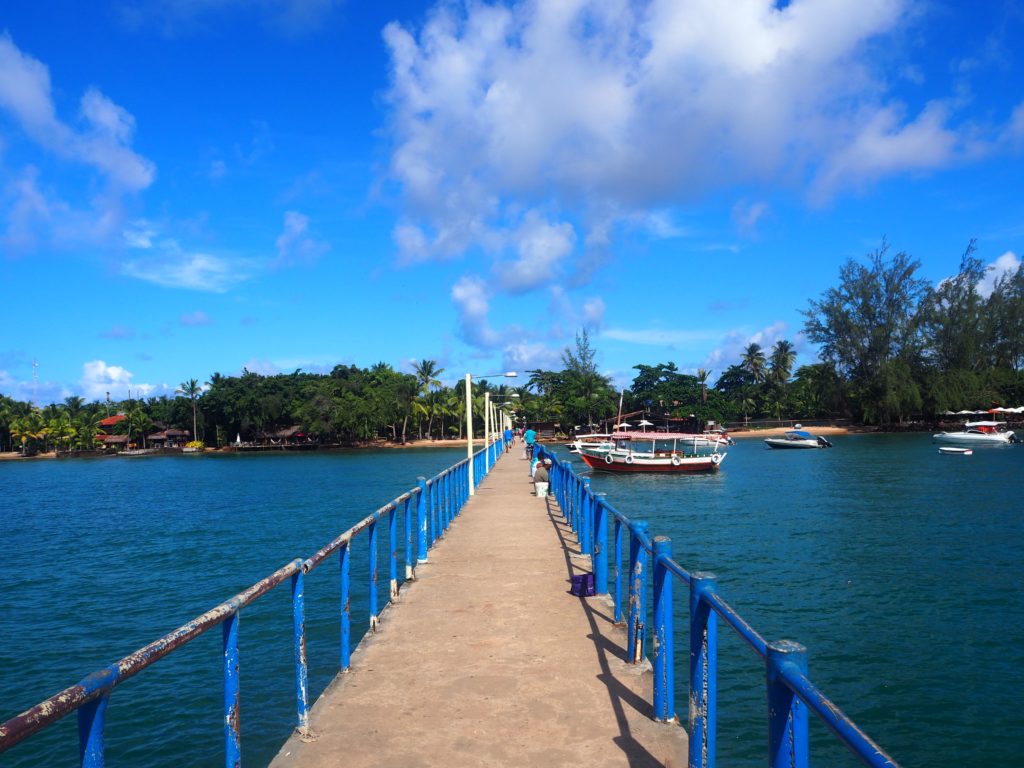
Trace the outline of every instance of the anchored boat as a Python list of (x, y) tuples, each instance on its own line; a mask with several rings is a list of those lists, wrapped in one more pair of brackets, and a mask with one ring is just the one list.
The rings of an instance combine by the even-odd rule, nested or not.
[(831, 442), (821, 436), (816, 436), (801, 429), (801, 425), (797, 424), (796, 429), (788, 431), (781, 437), (767, 438), (763, 440), (769, 448), (784, 449), (798, 449), (829, 448), (833, 447)]
[(963, 430), (958, 432), (943, 432), (933, 435), (933, 439), (937, 442), (951, 443), (957, 445), (1000, 445), (1020, 442), (1013, 431), (1007, 430), (1004, 422), (992, 421), (976, 421), (966, 423)]
[(638, 473), (643, 472), (676, 473), (717, 471), (727, 454), (720, 449), (728, 444), (723, 440), (696, 434), (660, 432), (620, 432), (610, 437), (608, 446), (602, 445), (591, 446), (581, 442), (577, 444), (580, 458), (592, 469), (610, 472)]

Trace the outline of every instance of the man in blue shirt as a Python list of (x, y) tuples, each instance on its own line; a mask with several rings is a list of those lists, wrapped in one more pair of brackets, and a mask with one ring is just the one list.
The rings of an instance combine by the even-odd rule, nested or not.
[(536, 436), (536, 432), (531, 428), (527, 428), (524, 434), (524, 440), (526, 444), (527, 456), (532, 460)]

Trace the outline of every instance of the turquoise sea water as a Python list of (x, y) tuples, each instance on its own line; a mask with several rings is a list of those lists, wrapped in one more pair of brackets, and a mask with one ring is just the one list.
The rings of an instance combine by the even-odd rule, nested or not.
[[(717, 475), (669, 478), (593, 476), (593, 486), (629, 517), (648, 519), (653, 533), (672, 536), (676, 558), (685, 568), (716, 572), (722, 594), (768, 639), (788, 638), (807, 645), (812, 679), (904, 766), (988, 766), (1016, 764), (1024, 723), (1024, 588), (1023, 447), (979, 450), (971, 457), (941, 457), (925, 435), (837, 437), (832, 451), (768, 451), (757, 440), (737, 444)], [(5, 719), (191, 619), (296, 557), (306, 557), (343, 530), (413, 485), (417, 475), (430, 476), (465, 456), (459, 449), (303, 454), (0, 462), (4, 536), (0, 538), (0, 719)], [(110, 701), (107, 736), (109, 764), (126, 766), (222, 765), (220, 637), (219, 627), (120, 686)], [(265, 765), (288, 735), (295, 719), (290, 600), (286, 583), (243, 611), (240, 625), (243, 756), (246, 765)], [(721, 627), (719, 764), (764, 765), (763, 669), (752, 651)], [(311, 694), (319, 694), (337, 668), (337, 566), (334, 558), (306, 578)], [(71, 717), (0, 756), (0, 766), (77, 765), (75, 718)], [(353, 634), (366, 630), (365, 538), (353, 548)], [(854, 765), (820, 728), (813, 729), (815, 765)], [(678, 670), (677, 708), (685, 719), (685, 656)], [(381, 601), (386, 601), (386, 537), (381, 535)], [(678, 632), (677, 647), (686, 650), (685, 626)]]
[[(759, 440), (739, 440), (716, 475), (664, 478), (592, 474), (592, 486), (629, 518), (648, 520), (653, 533), (672, 537), (675, 559), (687, 569), (715, 572), (722, 595), (768, 640), (792, 639), (808, 647), (811, 679), (902, 765), (939, 767), (1019, 765), (1024, 708), (1024, 447), (976, 449), (972, 457), (939, 455), (927, 435), (862, 435), (835, 438), (833, 450), (785, 451), (767, 449)], [(763, 665), (752, 651), (720, 621), (719, 758), (722, 765), (764, 765), (767, 736)], [(859, 765), (812, 717), (812, 765)], [(677, 618), (677, 711), (685, 718), (688, 637), (683, 616)]]

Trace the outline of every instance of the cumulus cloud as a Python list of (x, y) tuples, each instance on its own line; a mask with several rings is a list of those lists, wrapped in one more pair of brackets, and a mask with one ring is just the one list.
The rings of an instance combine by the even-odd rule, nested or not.
[(458, 312), (458, 332), (461, 338), (469, 344), (480, 349), (495, 349), (501, 342), (501, 336), (490, 325), (488, 316), (489, 312), (489, 298), (487, 284), (480, 277), (464, 276), (452, 287), (451, 298)]
[(575, 240), (575, 232), (569, 223), (549, 223), (533, 210), (525, 216), (514, 236), (516, 243), (516, 258), (509, 262), (499, 262), (494, 269), (502, 288), (512, 293), (522, 293), (550, 283), (559, 276), (561, 263), (572, 251)]
[(247, 259), (186, 250), (174, 239), (157, 239), (157, 232), (144, 229), (135, 229), (125, 235), (125, 243), (139, 254), (126, 259), (121, 265), (122, 274), (162, 286), (207, 292), (224, 293), (239, 283), (249, 279), (256, 270), (256, 264)]
[(57, 117), (51, 91), (49, 71), (44, 64), (19, 50), (6, 32), (0, 35), (0, 107), (6, 110), (30, 138), (43, 148), (63, 158), (91, 166), (102, 173), (111, 184), (126, 191), (138, 191), (149, 186), (155, 177), (155, 169), (152, 163), (132, 150), (130, 146), (134, 131), (134, 117), (95, 88), (88, 89), (80, 101), (80, 114), (87, 126), (85, 130), (76, 131)]
[[(969, 121), (955, 96), (914, 109), (903, 103), (894, 89), (907, 80), (880, 72), (876, 45), (899, 43), (916, 11), (910, 0), (740, 0), (736, 2), (657, 0), (578, 0), (566, 3), (441, 3), (418, 29), (392, 22), (383, 33), (392, 64), (388, 96), (393, 144), (389, 170), (400, 191), (404, 219), (393, 235), (405, 260), (451, 257), (473, 247), (493, 248), (493, 239), (515, 231), (525, 210), (544, 210), (549, 225), (572, 227), (559, 233), (559, 243), (586, 250), (608, 239), (616, 221), (649, 221), (651, 237), (683, 234), (663, 212), (735, 184), (784, 184), (819, 202), (894, 174), (925, 172), (975, 158), (997, 143), (1020, 135), (1024, 119), (1019, 112), (1009, 129)], [(516, 255), (507, 290), (526, 290), (537, 283), (535, 263), (506, 241)], [(737, 225), (751, 232), (767, 211), (755, 201), (737, 211)]]
[(309, 235), (309, 217), (296, 211), (287, 211), (284, 218), (284, 229), (281, 235), (276, 239), (277, 259), (274, 266), (279, 267), (313, 263), (321, 256), (330, 250), (330, 245), (323, 241), (317, 241)]
[[(750, 343), (757, 343), (764, 349), (766, 355), (770, 354), (770, 349), (776, 342), (787, 338), (788, 325), (784, 322), (779, 321), (753, 333), (741, 330), (732, 330), (719, 337), (721, 343), (705, 359), (700, 367), (710, 370), (722, 371), (731, 365), (739, 363), (745, 349)], [(795, 346), (802, 346), (803, 337), (798, 334)]]
[(990, 297), (994, 290), (996, 284), (1005, 277), (1011, 276), (1021, 268), (1021, 259), (1012, 251), (1007, 251), (986, 267), (988, 270), (985, 277), (975, 286), (979, 294), (986, 298)]
[(37, 167), (26, 165), (15, 174), (16, 180), (5, 185), (0, 214), (7, 218), (2, 242), (11, 249), (28, 249), (48, 238), (58, 241), (96, 241), (108, 238), (117, 231), (121, 219), (124, 196), (140, 192), (151, 185), (155, 177), (155, 164), (131, 149), (135, 126), (134, 116), (96, 88), (89, 88), (81, 98), (76, 124), (67, 123), (58, 116), (53, 98), (49, 70), (43, 63), (18, 49), (9, 34), (0, 32), (0, 110), (8, 114), (16, 127), (44, 154), (94, 171), (85, 190), (74, 190), (80, 196), (89, 196), (89, 209), (77, 210), (61, 198), (71, 196), (71, 189), (62, 193), (39, 184)]
[(130, 388), (133, 397), (147, 396), (158, 388), (154, 385), (133, 383), (134, 374), (121, 366), (113, 365), (108, 365), (102, 360), (95, 360), (83, 363), (83, 373), (79, 383), (83, 396), (88, 400), (98, 400), (105, 399), (107, 391), (111, 393), (112, 399), (120, 399), (126, 397)]

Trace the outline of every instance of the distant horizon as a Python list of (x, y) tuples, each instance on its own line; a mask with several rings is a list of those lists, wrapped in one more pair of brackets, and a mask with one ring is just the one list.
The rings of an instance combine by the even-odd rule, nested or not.
[(674, 362), (682, 372), (712, 371), (712, 382), (751, 344), (794, 343), (795, 368), (817, 361), (818, 350), (803, 334), (802, 310), (837, 283), (841, 264), (887, 246), (921, 261), (920, 276), (934, 286), (955, 274), (968, 243), (991, 269), (985, 283), (1019, 267), (1024, 249), (1024, 112), (1023, 9), (1009, 0), (970, 6), (913, 3), (909, 0), (752, 0), (731, 6), (650, 1), (620, 5), (583, 0), (572, 7), (513, 1), (485, 4), (401, 0), (381, 6), (330, 0), (314, 3), (140, 2), (129, 8), (41, 0), (5, 8), (0, 28), (0, 277), (5, 288), (0, 393), (21, 401), (60, 402), (69, 395), (103, 402), (106, 392), (171, 396), (181, 381), (221, 374), (327, 373), (338, 363), (367, 368), (381, 361), (409, 373), (415, 360), (436, 360), (448, 384), (471, 374), (556, 368), (579, 328), (590, 330), (600, 372), (621, 389), (633, 379), (632, 365)]

